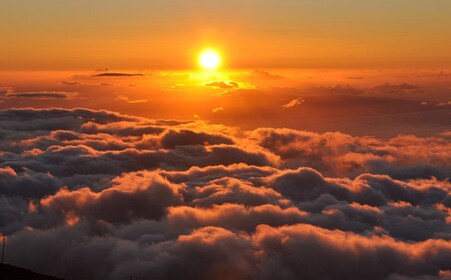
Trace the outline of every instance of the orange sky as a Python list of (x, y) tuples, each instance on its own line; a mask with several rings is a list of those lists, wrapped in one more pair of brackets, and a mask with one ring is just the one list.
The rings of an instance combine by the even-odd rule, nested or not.
[(114, 68), (119, 69), (192, 69), (199, 50), (207, 46), (217, 47), (226, 56), (225, 67), (231, 68), (344, 67), (374, 68), (413, 67), (451, 67), (451, 43), (449, 14), (451, 14), (451, 2), (446, 0), (425, 1), (421, 0), (401, 1), (360, 1), (342, 0), (326, 1), (292, 0), (276, 1), (272, 0), (224, 1), (215, 0), (183, 1), (146, 1), (142, 0), (128, 1), (60, 1), (56, 0), (30, 1), (3, 0), (0, 12), (0, 32), (2, 39), (0, 46), (0, 68), (4, 70), (45, 70)]

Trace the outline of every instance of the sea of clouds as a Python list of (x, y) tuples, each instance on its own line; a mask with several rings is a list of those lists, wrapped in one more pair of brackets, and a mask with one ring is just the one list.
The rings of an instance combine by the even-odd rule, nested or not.
[(148, 279), (446, 279), (451, 277), (451, 147), (448, 134), (425, 138), (403, 135), (388, 139), (356, 137), (338, 132), (318, 133), (286, 129), (260, 128), (249, 131), (197, 121), (154, 120), (98, 110), (78, 109), (16, 109), (0, 111), (0, 233), (7, 236), (5, 262), (67, 279)]

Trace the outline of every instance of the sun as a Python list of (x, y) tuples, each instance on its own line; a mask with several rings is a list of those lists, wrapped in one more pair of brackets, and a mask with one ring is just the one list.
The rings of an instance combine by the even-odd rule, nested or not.
[(202, 51), (199, 56), (199, 63), (202, 68), (206, 70), (213, 70), (218, 68), (221, 64), (221, 57), (219, 53), (215, 50), (209, 49)]

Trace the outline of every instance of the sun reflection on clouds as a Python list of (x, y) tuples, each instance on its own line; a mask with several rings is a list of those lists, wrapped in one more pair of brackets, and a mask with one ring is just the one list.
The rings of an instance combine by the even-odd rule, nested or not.
[(223, 71), (206, 72), (204, 71), (192, 71), (160, 72), (161, 77), (167, 78), (167, 83), (160, 84), (162, 89), (170, 91), (176, 91), (191, 94), (195, 94), (196, 92), (200, 92), (204, 93), (205, 90), (214, 95), (227, 93), (239, 89), (256, 89), (257, 85), (247, 80), (252, 71)]

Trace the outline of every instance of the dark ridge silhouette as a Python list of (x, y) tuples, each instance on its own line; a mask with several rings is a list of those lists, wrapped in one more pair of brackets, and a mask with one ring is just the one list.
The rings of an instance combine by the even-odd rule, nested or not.
[(30, 270), (21, 268), (6, 264), (0, 264), (0, 279), (3, 280), (63, 280), (62, 278), (58, 278), (40, 274), (34, 272)]

